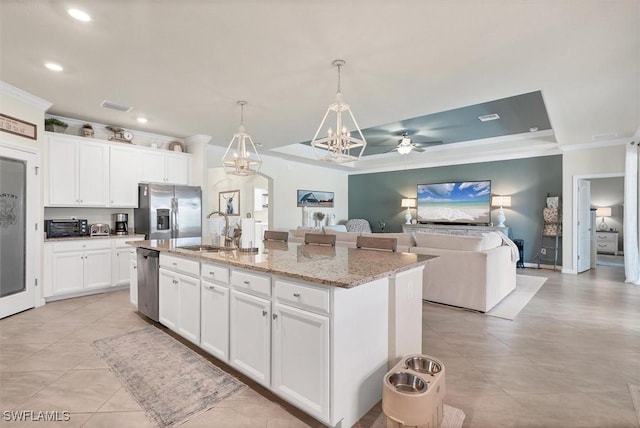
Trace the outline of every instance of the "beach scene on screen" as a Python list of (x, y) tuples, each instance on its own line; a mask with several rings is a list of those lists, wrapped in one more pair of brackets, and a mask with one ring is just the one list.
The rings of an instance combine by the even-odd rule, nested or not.
[(419, 221), (455, 223), (490, 223), (490, 201), (491, 181), (478, 181), (476, 182), (456, 182), (418, 185), (418, 193), (417, 216)]

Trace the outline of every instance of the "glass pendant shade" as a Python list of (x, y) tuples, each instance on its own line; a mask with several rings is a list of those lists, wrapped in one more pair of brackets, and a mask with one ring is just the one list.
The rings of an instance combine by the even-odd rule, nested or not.
[(226, 173), (229, 174), (243, 176), (252, 175), (257, 173), (262, 163), (260, 156), (250, 135), (246, 132), (243, 122), (243, 109), (247, 101), (237, 101), (241, 108), (241, 123), (238, 131), (232, 138), (222, 159), (222, 164)]
[[(319, 159), (325, 161), (337, 163), (343, 163), (358, 160), (362, 155), (366, 146), (366, 140), (363, 135), (348, 104), (345, 104), (340, 89), (340, 68), (346, 63), (342, 60), (336, 60), (332, 62), (338, 69), (338, 90), (336, 94), (335, 102), (329, 106), (311, 142), (311, 146)], [(326, 129), (326, 136), (319, 137), (323, 129)], [(348, 129), (354, 129), (355, 137)], [(332, 123), (336, 125), (334, 129)]]

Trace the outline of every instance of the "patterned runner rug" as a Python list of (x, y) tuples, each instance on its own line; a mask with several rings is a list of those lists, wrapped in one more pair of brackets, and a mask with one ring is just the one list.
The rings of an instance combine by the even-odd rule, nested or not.
[(95, 341), (92, 344), (98, 354), (110, 367), (144, 410), (148, 417), (161, 427), (175, 427), (211, 408), (223, 400), (246, 388), (245, 385), (172, 337), (152, 325), (143, 329)]

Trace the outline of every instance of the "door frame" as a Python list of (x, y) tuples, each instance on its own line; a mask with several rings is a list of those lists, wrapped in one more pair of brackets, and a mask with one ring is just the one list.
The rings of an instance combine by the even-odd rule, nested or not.
[[(578, 251), (577, 247), (578, 243), (578, 228), (577, 224), (578, 220), (578, 181), (582, 179), (587, 179), (587, 180), (603, 178), (608, 178), (625, 177), (625, 173), (601, 173), (599, 174), (587, 174), (573, 175), (572, 215), (572, 264), (573, 268), (571, 273), (577, 274)], [(624, 203), (624, 195), (623, 197), (623, 205)]]
[(17, 159), (15, 152), (19, 152), (26, 158), (27, 172), (31, 168), (35, 168), (35, 176), (27, 173), (27, 183), (26, 216), (25, 223), (26, 227), (25, 252), (25, 282), (34, 288), (34, 299), (32, 308), (43, 306), (45, 302), (43, 297), (41, 276), (42, 264), (43, 230), (40, 230), (43, 224), (42, 219), (42, 170), (40, 166), (41, 154), (39, 149), (16, 144), (0, 139), (1, 154), (6, 157)]

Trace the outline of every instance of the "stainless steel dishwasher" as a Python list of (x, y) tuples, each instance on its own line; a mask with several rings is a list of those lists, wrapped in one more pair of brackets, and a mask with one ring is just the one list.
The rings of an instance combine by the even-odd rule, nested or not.
[(138, 311), (149, 318), (157, 322), (159, 319), (159, 251), (142, 248), (137, 248), (138, 301)]

